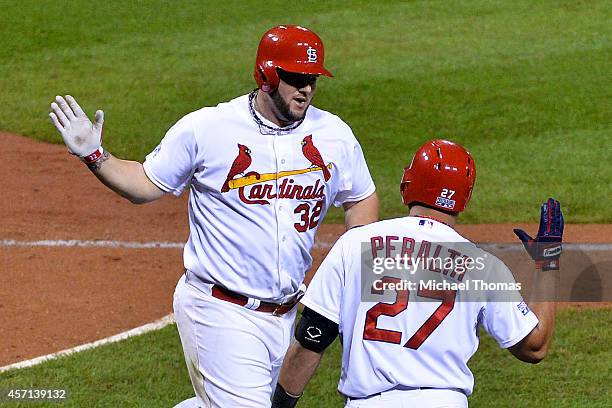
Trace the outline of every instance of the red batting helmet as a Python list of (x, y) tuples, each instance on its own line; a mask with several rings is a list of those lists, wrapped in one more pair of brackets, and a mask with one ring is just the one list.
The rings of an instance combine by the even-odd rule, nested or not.
[(325, 75), (330, 77), (334, 76), (324, 67), (324, 47), (322, 41), (318, 35), (306, 28), (295, 25), (280, 25), (269, 30), (265, 33), (260, 42), (257, 53), (254, 76), (259, 88), (265, 92), (271, 92), (278, 87), (279, 79), (276, 69), (280, 68), (286, 71), (296, 73)]
[(409, 205), (413, 203), (420, 203), (445, 212), (458, 213), (464, 210), (470, 199), (476, 176), (475, 162), (470, 153), (462, 146), (453, 142), (445, 140), (431, 140), (422, 145), (415, 154), (409, 167), (405, 168), (400, 187), (400, 191), (405, 205)]

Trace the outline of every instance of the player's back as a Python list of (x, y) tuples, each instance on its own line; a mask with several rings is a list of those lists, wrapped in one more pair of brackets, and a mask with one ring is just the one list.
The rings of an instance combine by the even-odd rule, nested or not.
[[(340, 311), (340, 328), (343, 344), (343, 364), (339, 390), (349, 397), (364, 397), (400, 386), (411, 387), (457, 389), (469, 396), (473, 386), (473, 376), (466, 364), (478, 347), (477, 325), (484, 317), (487, 306), (487, 296), (474, 295), (464, 284), (471, 279), (491, 280), (491, 274), (501, 271), (506, 275), (510, 272), (498, 259), (484, 252), (461, 236), (451, 227), (435, 220), (422, 217), (405, 217), (375, 223), (349, 231), (341, 240), (344, 275)], [(467, 271), (449, 264), (435, 264), (436, 260), (478, 258), (483, 259), (481, 268), (473, 267)], [(502, 320), (494, 330), (503, 334), (493, 336), (501, 343), (518, 334), (513, 327), (506, 327)], [(376, 260), (392, 259), (399, 254), (399, 262), (380, 262)], [(406, 256), (411, 259), (411, 264), (404, 263)], [(397, 268), (406, 268), (398, 275)]]

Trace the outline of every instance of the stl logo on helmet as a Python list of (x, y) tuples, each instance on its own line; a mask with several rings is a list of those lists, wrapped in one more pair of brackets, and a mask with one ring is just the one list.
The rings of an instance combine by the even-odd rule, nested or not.
[(316, 63), (317, 61), (317, 51), (316, 49), (309, 46), (307, 50), (308, 59), (307, 62), (310, 63)]

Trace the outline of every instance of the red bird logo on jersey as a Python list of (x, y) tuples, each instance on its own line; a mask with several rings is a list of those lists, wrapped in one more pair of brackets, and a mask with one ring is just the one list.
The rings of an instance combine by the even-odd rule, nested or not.
[(229, 191), (229, 183), (235, 176), (239, 174), (243, 174), (246, 169), (251, 165), (252, 161), (251, 155), (251, 150), (246, 146), (238, 143), (239, 152), (230, 169), (226, 179), (221, 189), (221, 192), (225, 192)]
[(325, 181), (328, 181), (331, 177), (329, 170), (325, 164), (323, 159), (318, 149), (313, 143), (312, 138), (312, 134), (305, 137), (301, 143), (302, 147), (302, 151), (305, 157), (310, 161), (313, 166), (321, 167)]

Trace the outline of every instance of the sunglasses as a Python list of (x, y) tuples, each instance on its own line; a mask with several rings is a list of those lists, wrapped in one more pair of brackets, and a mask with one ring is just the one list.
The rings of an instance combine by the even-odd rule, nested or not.
[(289, 72), (278, 68), (277, 70), (279, 78), (286, 83), (293, 87), (300, 89), (308, 85), (314, 86), (318, 78), (318, 74), (305, 74)]

